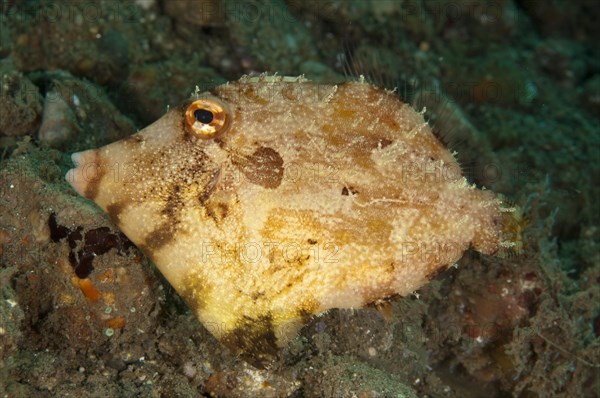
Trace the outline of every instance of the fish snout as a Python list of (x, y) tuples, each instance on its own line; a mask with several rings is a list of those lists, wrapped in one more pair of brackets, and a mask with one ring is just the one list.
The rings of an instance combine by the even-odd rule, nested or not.
[(85, 197), (90, 198), (90, 186), (96, 186), (102, 174), (100, 163), (97, 161), (96, 150), (85, 150), (87, 151), (76, 152), (71, 155), (71, 159), (75, 166), (66, 173), (65, 178), (70, 185), (74, 188), (76, 192)]

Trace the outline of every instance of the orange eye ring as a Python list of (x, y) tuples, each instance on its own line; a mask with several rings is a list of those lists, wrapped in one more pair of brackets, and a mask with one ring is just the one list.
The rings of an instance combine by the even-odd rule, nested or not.
[(215, 99), (201, 99), (193, 102), (188, 106), (185, 112), (185, 122), (188, 132), (199, 138), (212, 138), (224, 132), (228, 129), (230, 122), (230, 117), (224, 105)]

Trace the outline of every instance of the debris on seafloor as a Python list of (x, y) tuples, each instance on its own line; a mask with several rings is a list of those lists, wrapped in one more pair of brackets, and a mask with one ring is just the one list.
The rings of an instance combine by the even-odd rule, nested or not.
[(305, 79), (263, 75), (256, 78), (247, 77), (195, 96), (139, 133), (99, 149), (73, 154), (76, 166), (65, 177), (80, 194), (95, 201), (121, 229), (158, 267), (211, 333), (255, 366), (266, 366), (309, 319), (332, 308), (358, 308), (396, 296), (407, 296), (458, 260), (469, 247), (488, 255), (520, 248), (520, 212), (493, 193), (468, 184), (452, 154), (432, 133), (422, 116), (392, 93), (361, 81), (335, 85), (317, 85)]

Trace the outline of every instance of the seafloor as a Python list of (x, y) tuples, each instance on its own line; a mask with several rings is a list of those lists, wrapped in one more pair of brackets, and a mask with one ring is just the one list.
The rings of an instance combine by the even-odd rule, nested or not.
[[(591, 1), (501, 0), (479, 1), (223, 0), (49, 1), (0, 0), (0, 396), (5, 397), (473, 397), (599, 397), (600, 384), (600, 192), (600, 23), (600, 2)], [(341, 81), (363, 74), (374, 83), (392, 88), (426, 114), (437, 133), (457, 154), (470, 180), (502, 193), (524, 209), (527, 219), (521, 255), (497, 258), (468, 253), (460, 263), (411, 296), (395, 301), (385, 319), (373, 308), (354, 311), (336, 309), (311, 321), (268, 370), (254, 369), (222, 346), (203, 328), (154, 267), (92, 203), (78, 196), (63, 179), (73, 151), (91, 148), (125, 137), (160, 117), (170, 105), (176, 105), (198, 87), (206, 89), (242, 75), (264, 71), (305, 76), (321, 82)]]

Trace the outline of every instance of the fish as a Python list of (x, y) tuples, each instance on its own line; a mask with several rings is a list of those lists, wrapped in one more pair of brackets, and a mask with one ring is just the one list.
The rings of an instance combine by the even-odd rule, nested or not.
[(76, 192), (95, 203), (156, 266), (212, 335), (249, 364), (264, 368), (274, 361), (280, 352), (312, 318), (334, 308), (361, 308), (413, 293), (462, 257), (468, 249), (492, 256), (520, 246), (519, 210), (502, 196), (468, 183), (453, 153), (433, 133), (422, 112), (418, 112), (394, 92), (359, 79), (338, 84), (316, 83), (302, 77), (265, 75), (245, 76), (202, 93), (198, 89), (186, 100), (137, 133), (109, 145), (72, 154), (73, 167), (65, 176)]

